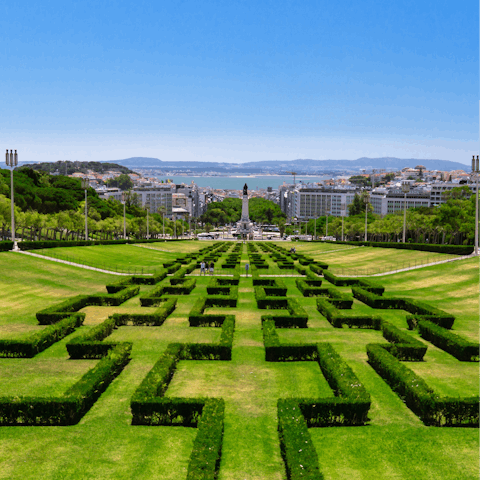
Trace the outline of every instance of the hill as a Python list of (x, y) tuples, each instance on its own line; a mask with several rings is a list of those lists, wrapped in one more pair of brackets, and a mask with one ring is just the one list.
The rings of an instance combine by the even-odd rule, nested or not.
[(354, 160), (321, 160), (307, 159), (285, 160), (271, 160), (241, 163), (202, 162), (188, 161), (163, 161), (157, 158), (133, 157), (121, 160), (109, 161), (130, 168), (146, 168), (199, 171), (211, 171), (229, 173), (239, 172), (260, 173), (284, 173), (290, 171), (295, 171), (299, 173), (352, 172), (359, 172), (364, 169), (370, 172), (372, 169), (399, 170), (406, 167), (414, 167), (419, 164), (424, 166), (429, 170), (440, 170), (444, 171), (459, 170), (469, 170), (469, 165), (446, 160), (409, 158), (403, 159), (392, 157), (372, 158), (364, 157)]
[(114, 163), (106, 162), (96, 162), (92, 161), (90, 162), (70, 161), (65, 161), (50, 162), (34, 163), (21, 163), (18, 169), (20, 170), (31, 169), (45, 172), (50, 174), (54, 174), (70, 175), (76, 172), (86, 173), (91, 170), (97, 173), (103, 173), (110, 170), (120, 171), (122, 173), (135, 173), (125, 166)]

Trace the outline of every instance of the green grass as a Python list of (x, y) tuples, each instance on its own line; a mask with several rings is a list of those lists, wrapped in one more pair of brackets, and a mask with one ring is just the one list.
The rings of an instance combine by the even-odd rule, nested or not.
[[(111, 335), (110, 340), (133, 342), (132, 359), (77, 426), (65, 427), (0, 427), (0, 478), (11, 479), (132, 479), (184, 479), (196, 431), (192, 428), (131, 426), (129, 404), (132, 394), (170, 342), (214, 342), (219, 340), (220, 328), (189, 328), (187, 315), (197, 299), (206, 295), (208, 277), (197, 277), (197, 285), (190, 295), (180, 297), (177, 308), (162, 327), (120, 327)], [(298, 299), (309, 315), (309, 329), (277, 330), (281, 341), (297, 343), (330, 342), (350, 366), (371, 394), (372, 402), (369, 425), (362, 427), (309, 429), (319, 457), (320, 468), (327, 479), (478, 479), (478, 429), (425, 427), (367, 363), (365, 344), (385, 341), (378, 330), (334, 329), (316, 309), (315, 298), (304, 298), (296, 287), (294, 278), (285, 277), (289, 296)], [(211, 308), (205, 313), (222, 312), (237, 316), (232, 361), (181, 361), (167, 392), (168, 396), (222, 396), (226, 401), (224, 441), (219, 479), (284, 479), (285, 473), (278, 442), (276, 404), (278, 398), (292, 396), (328, 396), (333, 395), (315, 362), (265, 363), (260, 316), (268, 312), (256, 309), (251, 278), (240, 280), (238, 308)], [(2, 297), (0, 315), (0, 338), (14, 338), (39, 328), (34, 317), (36, 311), (72, 295), (105, 291), (105, 284), (119, 277), (7, 252), (0, 255)], [(478, 260), (472, 259), (376, 278), (386, 286), (386, 295), (399, 295), (421, 299), (458, 316), (453, 330), (478, 341)], [(138, 295), (118, 307), (87, 307), (85, 324), (73, 334), (31, 359), (0, 359), (0, 374), (3, 394), (59, 395), (81, 377), (96, 361), (69, 360), (65, 346), (68, 340), (94, 326), (114, 312), (149, 310), (139, 307)], [(478, 363), (461, 362), (429, 344), (425, 362), (407, 364), (442, 395), (464, 396), (478, 392)], [(127, 245), (111, 251), (106, 247), (75, 247), (82, 255), (105, 251), (125, 266), (136, 256), (174, 255)], [(377, 310), (378, 314), (406, 330), (405, 311)], [(186, 253), (181, 249), (206, 247), (207, 242), (173, 242), (165, 244), (171, 252)], [(356, 300), (353, 309), (365, 313), (373, 310)], [(141, 286), (141, 293), (153, 287)], [(370, 249), (359, 250), (370, 256)], [(164, 248), (160, 242), (152, 248)], [(248, 259), (244, 248), (243, 263)]]
[(113, 270), (121, 271), (134, 268), (141, 271), (136, 273), (141, 273), (142, 267), (146, 271), (151, 272), (162, 267), (163, 262), (175, 260), (176, 255), (171, 252), (153, 248), (147, 248), (149, 244), (140, 246), (130, 245), (101, 245), (81, 247), (63, 247), (38, 250), (34, 252), (51, 257), (70, 261), (75, 263)]
[[(456, 255), (410, 250), (406, 250), (390, 248), (366, 247), (355, 247), (342, 245), (315, 243), (295, 243), (297, 253), (302, 253), (312, 257), (316, 260), (329, 264), (329, 269), (338, 274), (369, 274), (386, 272), (417, 265), (422, 265), (433, 262), (457, 257)], [(289, 244), (285, 244), (283, 248), (288, 248)]]

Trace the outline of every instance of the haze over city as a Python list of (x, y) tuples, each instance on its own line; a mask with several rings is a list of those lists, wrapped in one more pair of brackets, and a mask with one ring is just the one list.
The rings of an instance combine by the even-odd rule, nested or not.
[(449, 2), (408, 1), (379, 4), (373, 1), (353, 2), (342, 0), (335, 2), (190, 2), (107, 2), (3, 4), (0, 20), (3, 48), (0, 52), (2, 71), (0, 94), (2, 108), (0, 135), (4, 148), (18, 148), (20, 160), (35, 161), (78, 160), (83, 161), (121, 159), (136, 156), (153, 157), (168, 161), (194, 161), (243, 162), (260, 160), (325, 159), (355, 159), (361, 157), (389, 157), (450, 160), (467, 164), (478, 149), (478, 34), (478, 2), (464, 1), (458, 9)]

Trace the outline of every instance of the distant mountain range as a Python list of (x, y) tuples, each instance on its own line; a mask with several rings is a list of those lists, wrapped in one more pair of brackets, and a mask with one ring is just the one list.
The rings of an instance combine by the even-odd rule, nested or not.
[(193, 172), (208, 172), (231, 173), (239, 172), (244, 173), (282, 173), (294, 171), (300, 174), (335, 172), (359, 172), (364, 169), (368, 171), (384, 169), (396, 171), (406, 167), (425, 166), (427, 170), (440, 170), (444, 171), (459, 170), (469, 170), (469, 166), (458, 162), (431, 159), (429, 160), (412, 158), (408, 159), (403, 159), (391, 157), (375, 158), (362, 157), (356, 160), (319, 160), (307, 159), (285, 160), (272, 160), (238, 163), (179, 161), (163, 161), (156, 158), (136, 157), (119, 160), (108, 160), (109, 163), (115, 163), (133, 169), (138, 168), (184, 171), (189, 170)]

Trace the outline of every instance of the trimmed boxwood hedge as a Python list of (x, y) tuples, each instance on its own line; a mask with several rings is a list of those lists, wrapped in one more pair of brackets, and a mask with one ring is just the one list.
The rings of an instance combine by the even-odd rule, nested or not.
[(216, 306), (236, 308), (238, 296), (238, 286), (231, 286), (229, 296), (217, 295), (219, 296), (209, 296), (202, 298), (200, 298), (196, 301), (189, 314), (189, 320), (190, 326), (211, 326), (209, 325), (219, 326), (224, 322), (225, 315), (221, 315), (204, 314), (204, 311), (208, 308)]
[(66, 346), (71, 359), (89, 359), (102, 358), (111, 349), (115, 347), (118, 343), (107, 342), (103, 342), (113, 331), (117, 327), (130, 324), (137, 325), (147, 325), (158, 326), (162, 325), (168, 316), (172, 313), (176, 306), (177, 298), (173, 297), (164, 300), (161, 307), (149, 314), (136, 314), (130, 313), (114, 314), (98, 325), (90, 329), (83, 335), (77, 337), (68, 342)]
[(36, 317), (39, 323), (45, 325), (53, 324), (79, 310), (87, 306), (93, 305), (106, 306), (117, 306), (123, 303), (130, 298), (138, 294), (140, 287), (136, 284), (122, 289), (115, 294), (95, 295), (81, 295), (74, 297), (55, 305), (51, 306), (36, 313)]
[(422, 378), (400, 361), (382, 345), (367, 344), (367, 353), (370, 365), (402, 399), (406, 404), (426, 425), (441, 426), (463, 426), (478, 427), (479, 421), (479, 397), (459, 398), (440, 398), (427, 384)]
[(326, 379), (336, 396), (316, 399), (280, 399), (277, 404), (278, 427), (281, 451), (289, 479), (323, 479), (318, 464), (318, 458), (309, 433), (308, 428), (313, 427), (340, 425), (362, 425), (366, 423), (371, 401), (368, 393), (350, 368), (335, 351), (331, 345), (326, 343), (316, 345), (317, 355), (316, 359)]
[(29, 397), (19, 396), (0, 397), (0, 426), (14, 425), (47, 426), (76, 425), (114, 379), (122, 370), (130, 359), (131, 344), (124, 343), (116, 346), (77, 382), (62, 395), (58, 397)]
[(163, 295), (189, 295), (196, 285), (196, 279), (192, 278), (187, 278), (189, 279), (184, 279), (180, 282), (174, 285), (164, 285), (157, 287), (149, 292), (141, 296), (139, 300), (142, 307), (146, 307), (157, 306), (161, 304)]
[(281, 454), (284, 461), (288, 480), (321, 480), (324, 478), (319, 469), (317, 453), (313, 444), (306, 422), (297, 399), (279, 399), (277, 403), (278, 429)]
[(336, 244), (344, 244), (360, 246), (367, 246), (385, 248), (391, 248), (413, 250), (426, 251), (450, 254), (463, 255), (470, 255), (474, 250), (473, 245), (450, 245), (428, 244), (411, 243), (389, 242), (373, 242), (369, 241), (365, 242), (361, 241), (345, 241), (343, 242), (337, 241)]
[(113, 284), (106, 285), (107, 292), (110, 294), (116, 293), (124, 289), (128, 285), (139, 285), (143, 284), (148, 285), (153, 285), (158, 283), (162, 280), (167, 276), (167, 271), (163, 269), (151, 276), (133, 276), (125, 277)]
[(317, 298), (317, 309), (335, 328), (342, 328), (344, 324), (349, 327), (368, 328), (379, 330), (381, 327), (382, 319), (375, 315), (366, 315), (344, 314), (342, 310), (338, 310), (330, 301), (324, 298)]
[(64, 318), (56, 323), (48, 326), (44, 329), (38, 332), (33, 333), (26, 338), (21, 340), (9, 339), (0, 339), (0, 357), (5, 358), (32, 358), (37, 354), (65, 337), (74, 331), (77, 327), (81, 326), (85, 318), (85, 314), (73, 313), (68, 317)]
[(383, 320), (381, 326), (382, 332), (385, 339), (392, 343), (391, 345), (383, 347), (386, 349), (399, 360), (414, 361), (422, 361), (427, 350), (427, 346), (404, 331)]
[(322, 295), (320, 288), (318, 288), (322, 285), (322, 280), (310, 280), (296, 279), (296, 285), (300, 292), (306, 297), (310, 297)]
[(194, 442), (193, 448), (188, 465), (187, 480), (211, 480), (217, 478), (220, 465), (224, 426), (224, 413), (225, 405), (223, 399), (210, 398), (205, 400), (200, 419), (197, 425), (198, 432)]
[(478, 361), (479, 357), (479, 344), (469, 341), (434, 323), (426, 320), (420, 320), (418, 323), (418, 329), (421, 337), (430, 342), (439, 348), (445, 351), (461, 361)]
[(374, 293), (378, 295), (382, 295), (384, 291), (384, 287), (376, 282), (372, 280), (363, 278), (357, 278), (339, 277), (335, 276), (332, 272), (326, 271), (323, 275), (325, 279), (336, 286), (357, 286)]
[[(227, 360), (231, 359), (231, 348), (233, 343), (234, 321), (234, 316), (227, 316), (223, 323), (221, 339), (219, 344), (169, 344), (165, 351), (134, 393), (131, 401), (132, 425), (180, 425), (198, 428), (188, 468), (187, 479), (210, 480), (217, 477), (220, 463), (223, 438), (224, 400), (215, 398), (205, 399), (177, 398), (165, 397), (164, 395), (173, 376), (179, 360), (185, 360), (218, 359)], [(228, 358), (225, 358), (225, 350), (229, 350)]]

